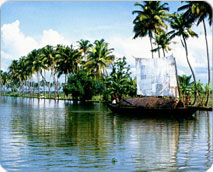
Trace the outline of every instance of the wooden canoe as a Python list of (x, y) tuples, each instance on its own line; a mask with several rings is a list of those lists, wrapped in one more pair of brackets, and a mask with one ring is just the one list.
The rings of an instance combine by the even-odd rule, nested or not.
[(124, 106), (117, 104), (108, 104), (109, 109), (114, 113), (125, 114), (132, 115), (149, 116), (157, 116), (161, 115), (166, 116), (176, 116), (180, 117), (187, 116), (191, 116), (199, 109), (196, 107), (186, 107), (168, 108), (148, 108), (144, 107), (128, 106)]

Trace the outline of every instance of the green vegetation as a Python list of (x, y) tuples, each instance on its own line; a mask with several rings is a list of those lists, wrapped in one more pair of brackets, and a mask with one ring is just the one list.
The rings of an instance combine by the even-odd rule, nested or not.
[[(211, 93), (211, 96), (209, 97), (213, 97), (213, 89), (210, 87), (211, 83), (209, 85), (208, 83), (204, 86), (199, 80), (197, 83), (189, 81), (191, 80), (191, 76), (181, 75), (183, 76), (178, 76), (179, 86), (180, 90), (180, 94), (182, 102), (186, 103), (186, 97), (189, 96), (190, 98), (190, 104), (193, 104), (195, 97), (195, 92), (196, 94), (197, 101), (196, 105), (199, 106), (206, 106), (206, 102), (205, 102), (209, 93)], [(210, 105), (212, 105), (212, 98), (210, 101)]]
[(124, 57), (122, 58), (120, 58), (113, 64), (112, 71), (110, 74), (110, 76), (106, 77), (105, 88), (105, 97), (107, 97), (109, 95), (114, 95), (115, 98), (119, 100), (124, 97), (127, 96), (135, 97), (136, 95), (136, 90), (137, 86), (136, 83), (136, 79), (133, 80), (130, 75), (131, 75), (130, 68), (130, 66), (127, 66), (126, 58)]
[[(153, 50), (152, 40), (153, 38), (153, 33), (158, 34), (164, 32), (164, 29), (167, 29), (167, 25), (165, 23), (166, 18), (167, 20), (168, 15), (166, 12), (170, 9), (167, 7), (165, 7), (169, 4), (165, 3), (161, 4), (161, 2), (159, 1), (145, 1), (141, 4), (142, 3), (135, 3), (135, 7), (136, 6), (140, 7), (141, 10), (136, 10), (131, 13), (133, 14), (137, 14), (137, 15), (133, 21), (134, 26), (133, 30), (135, 34), (133, 38), (149, 36), (150, 40), (151, 50), (152, 54), (152, 58), (154, 58), (152, 50)], [(160, 52), (159, 54), (159, 59), (160, 57)]]
[(67, 97), (70, 93), (72, 95), (72, 99), (75, 100), (82, 100), (80, 101), (91, 100), (92, 98), (92, 96), (94, 96), (102, 92), (100, 91), (103, 90), (103, 86), (102, 82), (94, 80), (95, 79), (91, 76), (93, 75), (87, 75), (87, 73), (83, 70), (81, 70), (77, 73), (69, 75), (68, 82), (63, 88), (64, 92), (66, 95)]
[[(55, 47), (48, 45), (40, 49), (31, 51), (26, 57), (22, 57), (18, 60), (13, 60), (12, 64), (9, 67), (9, 71), (5, 72), (1, 71), (2, 89), (2, 95), (30, 97), (62, 99), (68, 99), (84, 101), (90, 100), (103, 101), (101, 100), (109, 101), (111, 94), (108, 89), (113, 87), (109, 82), (112, 81), (116, 84), (115, 82), (119, 82), (117, 89), (117, 93), (119, 98), (122, 96), (133, 96), (132, 92), (136, 92), (136, 85), (133, 81), (130, 75), (130, 67), (126, 65), (126, 57), (121, 61), (120, 59), (114, 63), (115, 56), (112, 54), (114, 49), (108, 48), (109, 44), (103, 39), (97, 40), (92, 44), (87, 40), (78, 41), (80, 47), (75, 49), (73, 45), (69, 46), (58, 45)], [(111, 66), (112, 72), (109, 77), (106, 68)], [(65, 79), (64, 83), (60, 83), (59, 79), (63, 74)], [(46, 75), (48, 71), (50, 76), (48, 81)], [(33, 77), (37, 77), (37, 82), (34, 82)], [(117, 81), (113, 80), (117, 74)], [(48, 86), (48, 96), (46, 93), (46, 89)], [(122, 93), (124, 87), (126, 92)]]
[[(78, 43), (78, 47), (59, 45), (55, 46), (47, 45), (42, 48), (33, 50), (26, 56), (21, 57), (19, 60), (13, 60), (7, 71), (0, 71), (0, 76), (1, 94), (5, 95), (44, 98), (65, 99), (69, 99), (85, 101), (90, 100), (101, 100), (109, 101), (112, 96), (119, 100), (124, 97), (132, 96), (136, 96), (136, 79), (131, 78), (130, 68), (127, 64), (125, 57), (116, 59), (113, 48), (109, 48), (109, 44), (103, 39), (97, 40), (92, 43), (88, 40), (81, 39)], [(191, 104), (202, 105), (208, 106), (211, 91), (209, 53), (206, 28), (205, 19), (207, 18), (210, 26), (212, 22), (212, 10), (209, 4), (205, 2), (191, 1), (187, 2), (177, 10), (184, 13), (179, 13), (169, 14), (168, 4), (160, 1), (145, 1), (140, 3), (134, 3), (139, 10), (134, 10), (131, 14), (136, 15), (133, 21), (133, 25), (134, 39), (148, 36), (150, 40), (152, 58), (154, 58), (154, 53), (157, 52), (159, 58), (164, 58), (167, 52), (173, 50), (169, 47), (171, 43), (178, 43), (173, 41), (173, 37), (179, 37), (186, 54), (186, 59), (192, 75), (193, 82), (190, 82), (191, 76), (179, 76), (179, 84), (181, 92), (181, 98), (184, 103), (186, 96), (190, 95), (191, 99)], [(203, 23), (206, 45), (208, 76), (208, 84), (204, 87), (200, 81), (196, 82), (196, 77), (192, 66), (189, 60), (188, 55), (187, 39), (190, 37), (198, 37), (198, 34), (190, 29), (195, 24)], [(59, 82), (62, 75), (64, 78), (64, 83)], [(172, 30), (168, 32), (168, 24)], [(162, 50), (163, 56), (160, 55)], [(36, 77), (37, 82), (34, 81)], [(111, 70), (110, 74), (107, 73)]]

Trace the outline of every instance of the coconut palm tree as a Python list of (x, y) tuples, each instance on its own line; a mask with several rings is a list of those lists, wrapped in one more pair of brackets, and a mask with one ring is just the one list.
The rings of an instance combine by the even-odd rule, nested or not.
[[(135, 6), (137, 6), (141, 8), (141, 10), (136, 10), (131, 13), (133, 14), (137, 14), (137, 15), (133, 21), (134, 26), (133, 30), (135, 34), (133, 38), (134, 39), (138, 37), (142, 37), (149, 36), (150, 40), (151, 50), (153, 49), (152, 43), (153, 33), (159, 34), (160, 33), (164, 31), (164, 29), (167, 29), (167, 27), (165, 23), (165, 21), (167, 18), (166, 10), (167, 11), (169, 10), (168, 7), (165, 7), (169, 4), (165, 3), (161, 4), (161, 2), (159, 1), (144, 1), (143, 4), (138, 3), (135, 3)], [(152, 53), (152, 59), (153, 57), (153, 51)]]
[(81, 54), (78, 50), (73, 47), (73, 45), (69, 46), (62, 46), (58, 45), (56, 49), (57, 53), (56, 57), (58, 57), (59, 58), (57, 62), (56, 68), (57, 68), (59, 78), (62, 74), (65, 74), (65, 85), (67, 82), (67, 75), (71, 73), (74, 73), (78, 70), (76, 69), (78, 65), (77, 63), (78, 59), (81, 59)]
[(171, 51), (172, 49), (168, 46), (172, 43), (176, 44), (175, 43), (177, 42), (173, 41), (172, 40), (171, 33), (161, 32), (163, 33), (158, 34), (160, 35), (155, 34), (155, 43), (157, 46), (158, 47), (154, 49), (151, 51), (155, 51), (154, 52), (159, 50), (162, 49), (164, 57), (165, 57), (165, 52)]
[(104, 39), (102, 39), (99, 41), (97, 40), (95, 41), (93, 46), (91, 47), (92, 49), (88, 56), (88, 60), (84, 66), (88, 71), (90, 73), (94, 75), (96, 80), (98, 80), (103, 73), (107, 74), (106, 68), (111, 64), (113, 63), (115, 57), (112, 55), (112, 51), (115, 49), (109, 48), (108, 47), (108, 43), (106, 43)]
[(82, 54), (82, 56), (83, 56), (85, 61), (87, 61), (87, 57), (91, 47), (92, 47), (92, 45), (89, 40), (84, 40), (82, 39), (79, 41), (76, 42), (79, 44), (79, 49)]
[(45, 68), (45, 64), (44, 64), (43, 60), (39, 54), (40, 50), (34, 50), (27, 56), (32, 59), (33, 59), (32, 64), (32, 73), (36, 72), (37, 73), (38, 87), (38, 97), (40, 97), (40, 76), (43, 68)]
[(26, 62), (26, 57), (24, 56), (20, 58), (18, 62), (18, 70), (20, 78), (21, 85), (22, 89), (22, 94), (24, 94), (24, 89), (25, 83), (29, 74), (28, 75), (28, 70), (26, 68), (26, 64), (25, 66)]
[[(182, 44), (185, 49), (186, 57), (187, 62), (191, 71), (194, 82), (196, 83), (196, 78), (193, 70), (188, 57), (188, 50), (187, 46), (186, 39), (190, 37), (198, 37), (198, 36), (195, 32), (191, 30), (192, 22), (186, 19), (184, 15), (182, 14), (174, 14), (170, 16), (171, 18), (170, 24), (172, 29), (173, 29), (172, 34), (172, 38), (176, 36), (180, 36)], [(195, 94), (194, 105), (196, 102), (196, 92), (195, 90)]]
[(31, 51), (33, 52), (28, 53), (27, 57), (26, 55), (25, 67), (26, 65), (26, 70), (28, 71), (29, 87), (30, 92), (30, 96), (32, 96), (32, 93), (34, 96), (34, 91), (33, 86), (34, 88), (33, 84), (32, 77), (35, 72), (35, 68), (33, 68), (34, 63), (33, 65), (33, 63), (35, 59), (36, 50)]
[(13, 60), (11, 64), (8, 69), (9, 69), (9, 73), (14, 84), (15, 90), (18, 89), (19, 86), (21, 81), (20, 68), (20, 66), (18, 60)]
[(11, 75), (14, 85), (15, 83), (16, 88), (19, 88), (19, 91), (20, 93), (22, 89), (22, 95), (24, 92), (24, 81), (25, 81), (27, 77), (27, 73), (25, 67), (25, 57), (22, 57), (18, 60), (13, 60), (11, 65), (9, 67), (9, 74)]
[(0, 74), (2, 86), (3, 91), (2, 89), (3, 93), (4, 96), (5, 94), (5, 89), (8, 88), (9, 74), (6, 72), (2, 72), (4, 71), (0, 70)]
[[(179, 8), (178, 7), (178, 11), (182, 11), (185, 10), (185, 14), (184, 12), (185, 17), (192, 21), (192, 22), (197, 21), (197, 26), (201, 23), (203, 23), (204, 32), (205, 36), (206, 48), (207, 57), (208, 75), (208, 84), (210, 84), (210, 68), (209, 51), (207, 37), (206, 27), (205, 20), (207, 18), (209, 22), (210, 27), (211, 26), (212, 20), (212, 9), (210, 5), (207, 2), (203, 1), (186, 1), (186, 4)], [(208, 105), (209, 99), (209, 94), (211, 93), (208, 93), (206, 104), (207, 105)]]
[(58, 58), (56, 58), (57, 51), (56, 50), (53, 46), (47, 45), (41, 49), (40, 54), (40, 55), (43, 59), (45, 67), (45, 70), (50, 70), (50, 78), (48, 87), (49, 89), (49, 98), (51, 94), (50, 90), (51, 86), (51, 77), (53, 77), (53, 82), (56, 83), (55, 86), (55, 98), (56, 96), (56, 92), (58, 92), (57, 84), (55, 76), (57, 72), (56, 70), (56, 66)]

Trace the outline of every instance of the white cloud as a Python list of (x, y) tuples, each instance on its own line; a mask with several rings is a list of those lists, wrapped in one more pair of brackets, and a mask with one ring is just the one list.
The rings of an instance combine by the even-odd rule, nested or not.
[[(151, 58), (150, 46), (150, 42), (148, 37), (135, 39), (122, 37), (113, 37), (105, 41), (110, 42), (110, 47), (114, 47), (115, 51), (114, 54), (119, 57), (127, 56), (127, 62), (132, 66), (131, 71), (135, 73), (135, 67), (134, 69), (135, 61), (133, 57), (150, 58)], [(199, 38), (191, 38), (187, 39), (188, 50), (189, 54), (189, 59), (192, 66), (196, 74), (197, 78), (197, 80), (202, 79), (203, 82), (207, 76), (207, 72), (201, 75), (200, 74), (199, 68), (207, 69), (206, 47), (204, 34), (200, 35), (199, 34)], [(166, 54), (169, 55), (173, 54), (174, 57), (176, 57), (176, 61), (178, 69), (178, 75), (187, 74), (189, 75), (190, 73), (189, 67), (186, 59), (185, 50), (182, 45), (180, 41), (180, 38), (175, 38), (174, 41), (178, 42), (169, 46), (173, 49), (172, 50)], [(211, 35), (208, 35), (209, 50), (210, 60), (211, 62), (212, 48), (212, 39)], [(154, 53), (154, 58), (158, 58), (158, 53)]]
[[(4, 58), (4, 62), (8, 59), (8, 61), (10, 61), (14, 59), (18, 59), (22, 56), (24, 56), (34, 49), (40, 48), (48, 44), (51, 45), (56, 46), (54, 45), (61, 44), (68, 45), (71, 43), (65, 39), (60, 33), (51, 29), (43, 31), (42, 36), (40, 41), (36, 41), (33, 37), (27, 36), (20, 30), (20, 24), (19, 20), (16, 20), (15, 22), (7, 24), (4, 24), (1, 29), (1, 35), (2, 33), (1, 42), (1, 57)], [(8, 65), (8, 63), (3, 63), (2, 64), (2, 68), (7, 69)]]
[[(7, 59), (17, 59), (25, 55), (35, 48), (39, 48), (44, 46), (48, 44), (54, 46), (58, 44), (70, 45), (72, 43), (65, 38), (62, 34), (52, 29), (44, 30), (41, 34), (41, 39), (37, 42), (35, 38), (25, 35), (20, 29), (20, 23), (17, 19), (15, 22), (3, 25), (1, 29), (2, 35), (2, 47), (1, 54), (2, 58)], [(142, 38), (132, 39), (132, 37), (127, 37), (118, 35), (120, 36), (112, 36), (105, 40), (109, 43), (109, 47), (115, 49), (114, 53), (117, 57), (121, 57), (126, 56), (128, 64), (130, 64), (132, 68), (132, 72), (134, 72), (135, 61), (133, 57), (151, 58), (150, 46), (150, 42), (148, 37)], [(196, 72), (196, 68), (207, 68), (206, 51), (205, 41), (204, 34), (200, 32), (199, 38), (191, 38), (187, 39), (187, 42), (189, 54), (189, 59), (193, 68), (195, 71), (197, 76), (199, 77), (198, 70)], [(185, 51), (180, 42), (180, 38), (175, 38), (176, 44), (171, 45), (172, 49), (167, 55), (173, 54), (176, 58), (178, 69), (178, 74), (188, 73), (188, 66), (185, 55)], [(212, 54), (212, 39), (211, 35), (208, 35), (208, 39), (210, 54), (210, 59)], [(83, 39), (87, 39), (93, 42), (98, 38), (89, 38), (87, 37)], [(154, 57), (158, 59), (158, 53), (154, 53)], [(5, 69), (7, 64), (2, 64)], [(203, 79), (205, 74), (202, 74)], [(207, 73), (206, 76), (207, 79)]]
[(151, 54), (150, 49), (149, 39), (147, 38), (139, 39), (141, 38), (135, 39), (133, 41), (132, 37), (127, 38), (117, 37), (112, 37), (114, 38), (109, 39), (110, 46), (115, 48), (115, 54), (121, 57), (125, 56), (127, 58), (127, 62), (131, 65), (135, 65), (135, 62), (134, 57), (147, 58), (151, 58)]
[[(207, 65), (206, 48), (205, 39), (204, 35), (200, 35), (199, 38), (191, 38), (187, 39), (187, 44), (189, 56), (189, 60), (193, 68), (202, 67), (206, 67)], [(171, 46), (173, 50), (171, 52), (173, 53), (177, 60), (177, 64), (180, 66), (188, 67), (188, 63), (187, 65), (185, 50), (180, 42), (180, 38), (175, 38), (175, 41), (179, 43)], [(209, 48), (209, 54), (211, 58), (212, 50), (212, 38), (209, 34), (208, 38)]]
[(55, 31), (51, 29), (47, 30), (44, 30), (42, 35), (41, 44), (40, 42), (41, 47), (45, 46), (46, 45), (51, 45), (56, 46), (58, 44), (68, 45), (71, 44), (70, 41), (65, 40), (65, 39), (62, 35)]
[(8, 24), (4, 24), (1, 29), (2, 35), (2, 48), (5, 52), (6, 53), (10, 55), (8, 56), (13, 56), (13, 58), (17, 59), (25, 55), (30, 51), (33, 49), (38, 47), (38, 43), (32, 37), (26, 36), (20, 30), (19, 25), (20, 23), (17, 19), (15, 22)]

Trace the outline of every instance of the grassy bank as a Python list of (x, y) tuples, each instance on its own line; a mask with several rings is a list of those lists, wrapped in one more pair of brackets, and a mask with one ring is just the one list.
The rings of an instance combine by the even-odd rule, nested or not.
[[(4, 96), (15, 97), (31, 98), (47, 99), (62, 100), (67, 100), (71, 101), (73, 100), (71, 96), (67, 96), (63, 93), (59, 93), (59, 94), (56, 98), (54, 93), (52, 93), (50, 95), (50, 97), (48, 93), (46, 93), (46, 95), (43, 93), (40, 94), (40, 98), (37, 93), (34, 93), (34, 95), (30, 96), (31, 95), (27, 93), (21, 94), (17, 92), (11, 92), (9, 93), (5, 93)], [(89, 102), (104, 102), (103, 97), (102, 95), (95, 95), (97, 96), (93, 96), (91, 100), (86, 100)]]
[[(62, 100), (67, 100), (71, 101), (73, 100), (71, 96), (66, 96), (63, 92), (59, 93), (59, 94), (56, 98), (54, 93), (51, 93), (49, 97), (49, 95), (47, 92), (46, 94), (42, 93), (40, 94), (40, 98), (37, 93), (33, 93), (35, 94), (33, 96), (29, 96), (31, 95), (27, 93), (21, 94), (17, 92), (11, 92), (9, 93), (5, 93), (4, 96), (15, 97), (33, 98), (47, 99)], [(91, 100), (86, 100), (86, 102), (101, 102), (99, 103), (107, 102), (103, 99), (103, 95), (95, 95), (97, 96), (93, 96)], [(213, 107), (213, 94), (210, 95), (209, 103), (208, 107)], [(194, 105), (200, 107), (204, 107), (206, 106), (199, 104)], [(194, 101), (194, 97), (191, 97), (190, 102), (193, 102)]]

